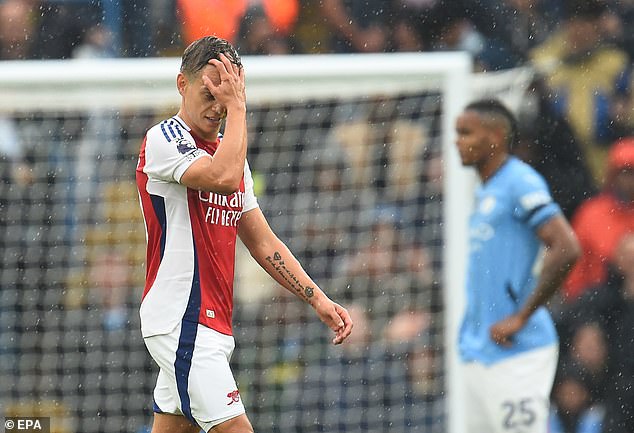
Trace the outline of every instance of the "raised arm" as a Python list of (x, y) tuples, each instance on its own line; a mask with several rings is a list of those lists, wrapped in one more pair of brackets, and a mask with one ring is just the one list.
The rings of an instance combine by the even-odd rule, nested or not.
[(256, 208), (243, 214), (239, 225), (238, 232), (241, 240), (254, 258), (266, 272), (282, 286), (302, 299), (313, 307), (321, 321), (336, 333), (332, 340), (334, 344), (341, 344), (350, 334), (353, 326), (350, 316), (345, 308), (329, 299), (326, 295), (309, 276), (298, 261), (286, 246), (273, 232), (260, 209)]
[(495, 324), (491, 328), (491, 337), (497, 343), (503, 345), (511, 345), (511, 337), (524, 327), (532, 314), (549, 300), (562, 284), (580, 254), (580, 247), (573, 230), (563, 216), (557, 215), (546, 222), (538, 229), (537, 233), (545, 246), (545, 251), (542, 269), (536, 287), (525, 303), (516, 314), (510, 316)]
[[(222, 109), (214, 108), (213, 112), (222, 112), (226, 108), (225, 132), (222, 142), (212, 158), (206, 157), (195, 161), (187, 170), (181, 178), (181, 183), (191, 188), (227, 195), (234, 193), (239, 187), (243, 174), (247, 148), (245, 77), (243, 68), (237, 66), (229, 61), (227, 57), (221, 54), (220, 60), (212, 59), (202, 73), (202, 93), (208, 93), (208, 97), (213, 99), (220, 105)], [(215, 68), (218, 74), (211, 73), (210, 68)]]

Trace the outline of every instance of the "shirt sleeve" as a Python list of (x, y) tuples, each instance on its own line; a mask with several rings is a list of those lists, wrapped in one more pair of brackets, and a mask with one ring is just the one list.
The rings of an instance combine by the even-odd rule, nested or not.
[(167, 124), (164, 122), (148, 130), (145, 152), (146, 152), (146, 163), (143, 171), (151, 178), (162, 180), (168, 182), (176, 182), (180, 183), (180, 179), (187, 169), (197, 160), (202, 157), (211, 157), (207, 152), (197, 147), (193, 138), (188, 132), (178, 126)]
[(246, 212), (255, 208), (259, 207), (254, 191), (254, 183), (249, 165), (247, 161), (245, 161), (244, 175), (245, 195), (243, 206), (243, 212)]
[(534, 231), (542, 225), (553, 217), (561, 213), (560, 207), (553, 200), (545, 181), (539, 174), (532, 172), (524, 172), (514, 185), (514, 197), (515, 201), (514, 216), (528, 224)]

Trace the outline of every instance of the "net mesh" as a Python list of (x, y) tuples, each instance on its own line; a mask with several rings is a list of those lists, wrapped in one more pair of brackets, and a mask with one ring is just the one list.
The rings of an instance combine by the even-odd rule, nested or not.
[[(331, 334), (308, 307), (273, 283), (241, 247), (237, 252), (234, 373), (255, 431), (312, 432), (445, 432), (442, 281), (442, 195), (441, 144), (442, 94), (428, 90), (423, 93), (263, 103), (249, 107), (249, 158), (261, 207), (277, 235), (286, 242), (316, 281), (331, 297), (349, 307), (356, 324), (350, 342), (337, 348), (330, 344)], [(174, 106), (149, 109), (74, 111), (18, 111), (5, 114), (0, 125), (1, 172), (0, 195), (0, 245), (3, 263), (0, 280), (0, 405), (4, 415), (50, 416), (53, 432), (145, 432), (151, 424), (152, 393), (157, 371), (142, 342), (138, 312), (145, 271), (145, 235), (133, 176), (141, 140), (147, 128), (174, 113)]]

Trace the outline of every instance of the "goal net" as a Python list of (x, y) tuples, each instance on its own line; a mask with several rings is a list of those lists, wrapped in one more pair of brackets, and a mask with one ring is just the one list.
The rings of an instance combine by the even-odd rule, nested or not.
[[(398, 54), (244, 58), (247, 73), (249, 156), (259, 203), (274, 230), (289, 246), (320, 286), (332, 297), (349, 308), (356, 325), (349, 342), (333, 348), (330, 333), (307, 307), (264, 275), (242, 247), (237, 251), (234, 372), (249, 416), (257, 432), (457, 432), (447, 414), (460, 405), (452, 402), (453, 336), (459, 315), (468, 205), (468, 180), (451, 151), (453, 121), (471, 93), (470, 61), (462, 54)], [(94, 61), (5, 62), (0, 70), (0, 252), (3, 262), (0, 283), (0, 416), (50, 416), (52, 432), (146, 432), (151, 426), (152, 393), (157, 371), (142, 342), (137, 312), (145, 273), (145, 234), (133, 178), (140, 144), (147, 128), (176, 112), (179, 102), (175, 81), (179, 59), (116, 60)]]

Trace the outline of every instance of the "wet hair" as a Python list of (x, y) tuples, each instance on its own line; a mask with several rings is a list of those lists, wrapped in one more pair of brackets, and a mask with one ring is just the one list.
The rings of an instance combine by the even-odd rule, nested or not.
[(206, 36), (191, 43), (185, 50), (182, 57), (180, 72), (188, 76), (192, 76), (201, 70), (207, 65), (209, 60), (214, 59), (219, 59), (219, 54), (224, 53), (232, 63), (242, 68), (242, 64), (239, 55), (233, 46), (227, 40), (212, 36)]
[(518, 140), (518, 129), (516, 117), (507, 107), (498, 100), (494, 99), (483, 99), (472, 102), (466, 106), (464, 111), (473, 111), (483, 116), (488, 117), (494, 120), (501, 118), (507, 131), (507, 145), (510, 150)]

